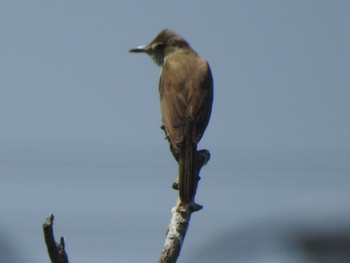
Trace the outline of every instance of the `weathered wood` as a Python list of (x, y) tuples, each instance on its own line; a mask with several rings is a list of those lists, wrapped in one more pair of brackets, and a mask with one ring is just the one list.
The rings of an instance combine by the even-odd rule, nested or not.
[(52, 263), (69, 263), (67, 255), (65, 251), (65, 245), (63, 237), (60, 238), (60, 242), (58, 243), (57, 244), (54, 238), (53, 227), (54, 215), (50, 214), (46, 220), (43, 225), (43, 229), (45, 241), (50, 259)]

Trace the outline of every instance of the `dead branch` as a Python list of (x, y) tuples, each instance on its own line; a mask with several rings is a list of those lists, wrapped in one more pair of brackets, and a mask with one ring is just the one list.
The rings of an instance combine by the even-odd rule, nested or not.
[[(172, 217), (167, 230), (166, 239), (158, 263), (175, 263), (180, 253), (182, 245), (184, 241), (189, 224), (192, 213), (198, 211), (203, 208), (202, 206), (193, 202), (189, 204), (182, 204), (179, 199), (176, 205), (172, 210)], [(65, 245), (63, 237), (60, 238), (60, 242), (56, 243), (53, 231), (54, 214), (50, 214), (44, 223), (43, 226), (44, 237), (51, 263), (69, 263), (67, 255), (65, 251)], [(196, 152), (196, 178), (195, 193), (201, 176), (199, 176), (201, 168), (210, 160), (210, 154), (208, 150), (200, 150)], [(169, 142), (171, 152), (177, 162), (179, 155)], [(175, 181), (172, 188), (177, 189), (178, 184)]]
[[(158, 263), (175, 263), (180, 253), (182, 245), (184, 241), (192, 213), (204, 208), (200, 205), (195, 203), (187, 204), (183, 204), (178, 200), (176, 206), (172, 210), (172, 217), (169, 225), (167, 231), (166, 239)], [(200, 179), (199, 173), (202, 167), (208, 162), (210, 158), (210, 154), (208, 150), (198, 150), (196, 156), (196, 176), (197, 178), (195, 188), (196, 190)], [(170, 151), (171, 151), (176, 161), (178, 161), (178, 154), (171, 144), (168, 137), (164, 126), (160, 127), (163, 129), (169, 142)], [(177, 190), (177, 180), (173, 184), (173, 188)]]
[(57, 244), (54, 238), (53, 227), (54, 215), (51, 213), (46, 220), (43, 225), (43, 229), (45, 241), (50, 259), (52, 263), (69, 263), (67, 255), (65, 251), (65, 247), (64, 238), (62, 237), (60, 238), (60, 242), (58, 243)]

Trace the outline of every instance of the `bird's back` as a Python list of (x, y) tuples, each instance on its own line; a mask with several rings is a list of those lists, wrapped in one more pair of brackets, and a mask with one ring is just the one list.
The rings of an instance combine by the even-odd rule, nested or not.
[(186, 121), (192, 121), (193, 125), (193, 139), (196, 144), (200, 140), (209, 121), (211, 110), (211, 106), (213, 98), (213, 82), (212, 77), (208, 63), (197, 55), (194, 51), (184, 50), (179, 50), (166, 56), (164, 62), (161, 73), (159, 87), (161, 105), (161, 109), (163, 117), (163, 121), (172, 142), (175, 147), (180, 147), (184, 139), (184, 126)]

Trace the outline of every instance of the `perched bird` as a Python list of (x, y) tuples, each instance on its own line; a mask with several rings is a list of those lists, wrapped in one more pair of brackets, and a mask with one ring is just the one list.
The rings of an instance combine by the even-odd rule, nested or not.
[(186, 40), (171, 30), (165, 29), (160, 32), (149, 44), (129, 50), (135, 53), (147, 53), (161, 69), (159, 84), (160, 101), (163, 123), (171, 144), (178, 154), (179, 172), (179, 195), (181, 202), (187, 204), (193, 202), (196, 188), (196, 159), (197, 145), (202, 137), (210, 119), (213, 99), (213, 80), (209, 64), (196, 53), (191, 47)]

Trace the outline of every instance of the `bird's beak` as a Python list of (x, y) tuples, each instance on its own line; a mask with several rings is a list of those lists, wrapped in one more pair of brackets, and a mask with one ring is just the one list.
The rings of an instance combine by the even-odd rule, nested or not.
[(129, 52), (134, 53), (140, 53), (147, 52), (147, 46), (139, 46), (135, 48), (129, 50)]

